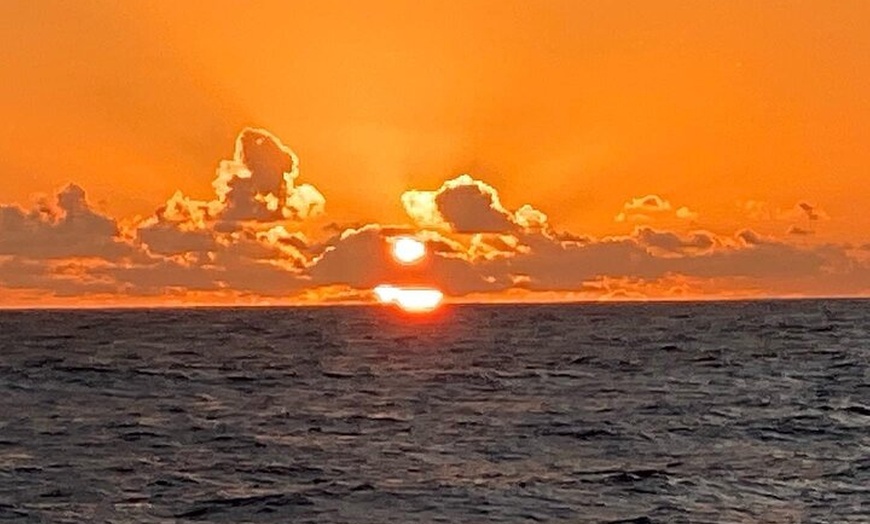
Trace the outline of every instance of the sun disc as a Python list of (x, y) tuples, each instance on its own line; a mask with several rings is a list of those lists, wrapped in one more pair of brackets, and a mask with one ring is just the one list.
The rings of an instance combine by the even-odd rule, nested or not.
[(399, 237), (392, 242), (392, 253), (394, 258), (399, 262), (403, 264), (412, 264), (421, 260), (426, 255), (426, 249), (424, 243), (412, 237)]

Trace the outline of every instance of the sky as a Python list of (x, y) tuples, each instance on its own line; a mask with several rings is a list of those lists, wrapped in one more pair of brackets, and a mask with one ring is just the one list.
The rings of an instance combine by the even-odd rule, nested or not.
[[(372, 300), (372, 287), (385, 282), (427, 282), (455, 301), (663, 299), (870, 295), (870, 146), (870, 2), (714, 2), (448, 1), (314, 2), (11, 0), (0, 3), (0, 182), (0, 306), (323, 303)], [(384, 248), (402, 233), (424, 239), (431, 254), (420, 269), (397, 268)]]

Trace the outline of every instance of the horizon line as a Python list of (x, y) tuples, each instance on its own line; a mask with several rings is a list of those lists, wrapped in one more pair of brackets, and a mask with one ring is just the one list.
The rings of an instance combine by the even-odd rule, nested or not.
[[(825, 301), (861, 301), (870, 300), (870, 295), (817, 295), (803, 296), (785, 295), (773, 296), (672, 298), (664, 297), (641, 298), (585, 299), (557, 300), (447, 300), (438, 309), (456, 306), (494, 306), (553, 305), (600, 305), (613, 304), (617, 305), (638, 304), (708, 303), (725, 302), (731, 303), (744, 302)], [(358, 307), (389, 308), (390, 306), (376, 302), (364, 301), (339, 301), (333, 302), (237, 303), (143, 304), (102, 304), (68, 305), (60, 304), (38, 305), (17, 305), (7, 306), (0, 304), (0, 312), (31, 311), (117, 310), (160, 310), (183, 309), (257, 309), (276, 308), (293, 309), (341, 307)]]

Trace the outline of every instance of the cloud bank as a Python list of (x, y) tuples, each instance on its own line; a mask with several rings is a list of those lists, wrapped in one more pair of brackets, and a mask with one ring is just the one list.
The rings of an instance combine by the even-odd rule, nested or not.
[[(310, 238), (300, 231), (304, 222), (327, 212), (326, 199), (314, 185), (302, 181), (297, 155), (266, 130), (249, 128), (238, 134), (233, 158), (220, 162), (213, 183), (213, 198), (200, 201), (177, 191), (145, 218), (121, 220), (99, 213), (89, 203), (84, 189), (72, 183), (51, 199), (37, 199), (29, 209), (0, 204), (0, 297), (0, 304), (158, 303), (370, 301), (373, 288), (383, 283), (436, 287), (454, 299), (539, 299), (660, 298), (774, 295), (857, 295), (870, 293), (870, 267), (865, 249), (835, 244), (809, 243), (810, 225), (829, 218), (825, 212), (804, 201), (787, 211), (773, 210), (763, 202), (747, 201), (741, 209), (753, 219), (766, 218), (794, 222), (782, 238), (764, 236), (747, 227), (729, 234), (699, 228), (700, 213), (654, 194), (627, 199), (615, 220), (629, 229), (622, 234), (598, 238), (556, 229), (546, 214), (528, 202), (513, 208), (504, 204), (495, 187), (466, 173), (448, 180), (435, 189), (411, 189), (396, 197), (409, 217), (405, 224), (358, 224), (353, 227), (327, 226), (319, 237)], [(388, 251), (390, 239), (400, 234), (413, 234), (427, 245), (430, 255), (421, 265), (411, 268), (395, 264)], [(659, 222), (679, 225), (671, 230), (660, 226)]]

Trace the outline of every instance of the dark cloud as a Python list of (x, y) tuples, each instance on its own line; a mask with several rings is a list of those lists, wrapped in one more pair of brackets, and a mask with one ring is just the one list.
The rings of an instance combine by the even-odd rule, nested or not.
[(813, 230), (802, 228), (794, 225), (789, 227), (786, 233), (789, 235), (800, 236), (806, 236), (814, 234)]
[(763, 237), (754, 231), (750, 229), (743, 229), (736, 234), (736, 238), (741, 241), (744, 245), (749, 246), (761, 245), (768, 241)]
[(494, 232), (510, 231), (514, 226), (507, 212), (494, 207), (494, 195), (486, 192), (476, 185), (462, 185), (444, 190), (436, 196), (435, 203), (442, 217), (457, 233)]
[(138, 237), (146, 246), (151, 253), (163, 255), (176, 255), (193, 252), (200, 253), (214, 251), (218, 248), (213, 232), (206, 230), (187, 230), (179, 229), (176, 225), (163, 222), (159, 222), (138, 228)]
[(845, 252), (837, 246), (823, 246), (811, 248), (801, 248), (786, 243), (773, 241), (766, 241), (742, 247), (729, 247), (698, 256), (686, 257), (673, 261), (669, 268), (671, 272), (689, 276), (709, 278), (728, 277), (741, 277), (761, 280), (816, 276), (823, 279), (828, 268), (841, 264), (846, 258)]
[(475, 266), (468, 259), (445, 255), (445, 251), (456, 248), (451, 242), (433, 237), (424, 241), (429, 245), (436, 245), (437, 249), (429, 248), (430, 255), (420, 265), (411, 267), (401, 266), (394, 261), (389, 250), (388, 233), (379, 226), (369, 225), (357, 230), (348, 230), (332, 245), (325, 249), (322, 255), (313, 262), (307, 273), (314, 286), (326, 286), (340, 284), (359, 289), (371, 289), (380, 284), (434, 286), (450, 295), (462, 295), (476, 292), (497, 291), (506, 287), (506, 282), (490, 278), (480, 268)]
[(629, 238), (617, 239), (606, 239), (584, 244), (566, 244), (541, 236), (522, 239), (528, 250), (518, 251), (512, 257), (499, 259), (485, 264), (492, 274), (508, 277), (522, 275), (528, 289), (543, 291), (556, 290), (560, 291), (580, 289), (584, 283), (603, 275), (628, 275), (646, 277), (653, 277), (663, 273), (662, 262), (654, 257), (635, 241)]
[(90, 273), (90, 267), (80, 262), (57, 263), (48, 259), (37, 260), (12, 257), (8, 257), (4, 260), (0, 260), (0, 286), (9, 289), (32, 289), (50, 292), (53, 296), (68, 297), (87, 294), (117, 294), (120, 290), (118, 285), (110, 279), (104, 279)]
[(713, 248), (716, 244), (714, 236), (712, 234), (704, 232), (694, 232), (687, 236), (681, 236), (675, 233), (667, 231), (658, 231), (648, 227), (640, 227), (635, 230), (634, 235), (642, 245), (665, 252), (676, 253), (684, 253), (690, 251), (701, 251)]
[(172, 289), (176, 289), (192, 291), (216, 291), (220, 289), (214, 269), (204, 259), (193, 259), (185, 262), (172, 259), (157, 259), (147, 263), (142, 263), (134, 265), (118, 265), (99, 267), (91, 269), (88, 274), (95, 277), (101, 277), (114, 282), (118, 293), (128, 295), (139, 296), (158, 295), (166, 293)]
[(73, 183), (57, 194), (55, 203), (42, 201), (28, 211), (15, 206), (0, 206), (0, 255), (11, 255), (39, 259), (48, 258), (91, 257), (107, 259), (115, 259), (132, 253), (131, 246), (119, 238), (119, 230), (116, 221), (94, 211), (88, 204), (84, 190)]
[(715, 237), (706, 232), (683, 236), (674, 233), (641, 228), (631, 237), (606, 238), (584, 243), (565, 243), (545, 235), (527, 235), (521, 238), (524, 249), (519, 249), (510, 257), (493, 260), (482, 264), (488, 276), (522, 281), (524, 288), (536, 291), (570, 291), (583, 289), (585, 283), (603, 278), (656, 280), (675, 275), (704, 279), (749, 279), (763, 286), (765, 282), (786, 279), (814, 279), (821, 284), (833, 271), (850, 272), (856, 269), (841, 246), (829, 245), (804, 248), (762, 237), (749, 230), (743, 230), (732, 239)]
[(799, 202), (798, 206), (805, 214), (808, 220), (814, 221), (820, 219), (820, 214), (816, 211), (815, 207), (805, 202)]

